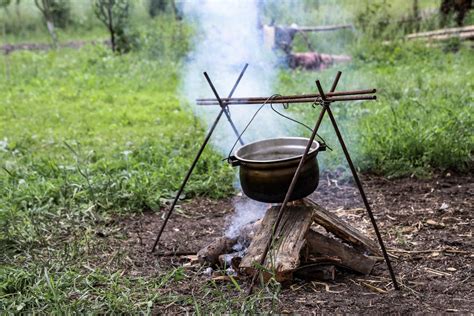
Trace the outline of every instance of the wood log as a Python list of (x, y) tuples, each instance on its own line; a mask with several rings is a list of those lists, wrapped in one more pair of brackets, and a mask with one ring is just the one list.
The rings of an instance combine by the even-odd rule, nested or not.
[(217, 238), (200, 250), (197, 254), (199, 262), (203, 264), (206, 263), (212, 265), (219, 265), (219, 256), (223, 254), (234, 252), (233, 247), (238, 243), (242, 244), (247, 243), (254, 237), (255, 231), (260, 227), (261, 220), (245, 225), (239, 230), (239, 235), (235, 237), (231, 237), (223, 236)]
[(334, 263), (339, 266), (353, 270), (366, 275), (371, 272), (376, 262), (376, 259), (365, 256), (358, 251), (332, 238), (323, 235), (311, 229), (310, 229), (306, 237), (307, 244), (304, 250), (304, 257), (309, 257), (309, 255), (322, 255), (336, 258)]
[[(312, 208), (305, 206), (288, 205), (285, 209), (279, 226), (275, 233), (274, 243), (267, 256), (264, 265), (265, 271), (274, 271), (275, 279), (280, 282), (284, 282), (293, 279), (293, 271), (300, 265), (300, 253), (305, 243), (305, 238), (310, 226), (312, 222)], [(269, 240), (272, 236), (273, 227), (276, 221), (280, 206), (274, 206), (267, 211), (263, 219), (260, 227), (250, 245), (247, 253), (243, 258), (240, 264), (240, 268), (247, 274), (253, 275), (257, 270), (255, 264), (258, 264)], [(264, 278), (267, 278), (272, 274), (268, 273), (263, 273)]]
[(465, 32), (458, 34), (457, 33), (453, 34), (448, 34), (433, 36), (426, 38), (428, 41), (442, 41), (453, 38), (458, 38), (461, 40), (469, 40), (474, 39), (474, 31), (470, 32)]
[(328, 231), (357, 248), (369, 251), (373, 254), (377, 255), (381, 255), (378, 245), (359, 231), (345, 222), (335, 215), (326, 210), (310, 199), (305, 198), (304, 201), (307, 205), (312, 207), (313, 211), (313, 221), (324, 227)]
[(408, 39), (412, 39), (426, 37), (430, 37), (442, 35), (453, 34), (457, 34), (474, 32), (474, 25), (462, 27), (453, 28), (441, 29), (433, 31), (423, 32), (410, 34), (405, 37)]
[(236, 244), (238, 238), (231, 238), (224, 236), (215, 239), (209, 244), (200, 250), (197, 254), (199, 262), (203, 264), (207, 263), (211, 265), (218, 265), (219, 261), (219, 255), (228, 253), (232, 251), (232, 247)]
[(231, 267), (235, 270), (237, 271), (239, 267), (241, 260), (242, 260), (243, 252), (236, 252), (228, 254), (223, 254), (219, 255), (218, 259), (219, 263), (219, 266), (223, 268), (227, 268)]

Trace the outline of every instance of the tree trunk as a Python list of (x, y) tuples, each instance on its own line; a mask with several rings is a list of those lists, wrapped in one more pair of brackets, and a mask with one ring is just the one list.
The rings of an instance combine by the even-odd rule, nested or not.
[(49, 32), (53, 42), (53, 45), (56, 49), (58, 46), (58, 40), (54, 25), (53, 21), (51, 20), (46, 20), (46, 23), (48, 31)]

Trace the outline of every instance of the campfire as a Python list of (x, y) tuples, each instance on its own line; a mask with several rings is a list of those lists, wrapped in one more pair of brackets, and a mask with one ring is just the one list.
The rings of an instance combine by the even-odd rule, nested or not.
[[(200, 262), (221, 269), (231, 269), (231, 273), (244, 276), (252, 276), (263, 270), (265, 280), (273, 275), (278, 282), (289, 283), (296, 278), (310, 280), (334, 280), (338, 270), (348, 270), (366, 275), (371, 272), (377, 260), (381, 259), (381, 254), (376, 243), (332, 213), (323, 208), (309, 199), (305, 198), (293, 202), (285, 208), (281, 222), (274, 236), (273, 246), (268, 255), (262, 268), (255, 265), (264, 251), (266, 245), (272, 238), (272, 234), (279, 210), (279, 206), (270, 206), (262, 219), (242, 226), (237, 237), (222, 236), (216, 239), (199, 251), (197, 255)], [(327, 233), (321, 232), (321, 227), (325, 229)]]
[[(266, 280), (273, 276), (280, 283), (290, 283), (295, 278), (329, 280), (334, 280), (337, 271), (342, 269), (369, 275), (378, 259), (384, 258), (395, 288), (398, 289), (398, 284), (376, 222), (359, 178), (331, 109), (331, 104), (338, 101), (375, 100), (376, 89), (335, 92), (342, 72), (338, 72), (329, 93), (325, 93), (319, 81), (315, 81), (319, 94), (261, 97), (231, 98), (248, 65), (245, 65), (228, 97), (224, 99), (220, 97), (207, 73), (204, 75), (216, 99), (198, 99), (197, 104), (205, 106), (212, 105), (220, 105), (220, 110), (189, 170), (167, 214), (155, 241), (154, 250), (177, 202), (193, 170), (221, 117), (225, 114), (237, 138), (234, 147), (239, 141), (242, 146), (228, 160), (233, 166), (240, 166), (240, 180), (243, 191), (250, 198), (261, 202), (272, 203), (261, 219), (241, 227), (237, 235), (232, 237), (224, 236), (218, 238), (199, 251), (198, 258), (201, 263), (222, 268), (230, 268), (234, 274), (252, 276), (250, 294), (260, 274)], [(342, 148), (377, 237), (378, 245), (362, 233), (319, 205), (306, 197), (316, 189), (319, 179), (319, 170), (317, 162), (317, 154), (326, 148), (325, 144), (315, 140), (322, 121), (327, 113)], [(247, 144), (241, 138), (261, 108), (275, 103), (289, 104), (294, 103), (320, 105), (321, 110), (314, 127), (310, 138), (289, 137), (285, 138), (267, 139)], [(246, 127), (239, 133), (231, 118), (229, 106), (235, 106), (241, 104), (262, 104)], [(290, 120), (295, 120), (274, 111)]]

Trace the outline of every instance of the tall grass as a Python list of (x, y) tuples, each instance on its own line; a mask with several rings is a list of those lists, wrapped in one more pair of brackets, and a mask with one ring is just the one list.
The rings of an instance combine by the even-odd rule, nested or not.
[[(434, 171), (447, 170), (462, 172), (472, 170), (472, 153), (474, 149), (473, 133), (474, 119), (472, 113), (473, 101), (472, 88), (474, 84), (473, 71), (470, 66), (474, 62), (474, 58), (470, 48), (466, 47), (457, 52), (445, 51), (441, 48), (426, 47), (425, 44), (396, 42), (383, 46), (367, 41), (353, 47), (353, 63), (339, 66), (319, 73), (300, 71), (294, 72), (282, 71), (276, 89), (285, 93), (307, 93), (315, 90), (314, 80), (320, 78), (328, 88), (337, 69), (343, 70), (343, 74), (338, 90), (344, 90), (370, 88), (378, 88), (378, 101), (336, 104), (332, 106), (358, 165), (362, 171), (376, 173), (388, 176), (418, 175), (425, 176)], [(342, 153), (339, 148), (333, 131), (327, 120), (322, 127), (321, 134), (334, 149), (319, 156), (323, 164), (331, 169), (345, 165)], [(302, 105), (291, 107), (296, 113), (300, 112), (306, 123), (313, 124), (308, 118), (316, 118), (317, 112), (310, 107)]]

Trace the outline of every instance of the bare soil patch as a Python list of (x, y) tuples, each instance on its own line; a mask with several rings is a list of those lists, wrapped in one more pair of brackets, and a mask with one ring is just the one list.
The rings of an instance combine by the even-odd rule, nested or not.
[[(403, 289), (394, 292), (385, 263), (379, 263), (368, 277), (347, 273), (340, 273), (334, 283), (295, 282), (291, 287), (282, 289), (276, 311), (301, 313), (320, 312), (373, 312), (377, 313), (436, 312), (448, 312), (465, 313), (473, 311), (473, 294), (472, 261), (474, 257), (472, 239), (474, 180), (472, 175), (448, 175), (426, 179), (407, 178), (394, 180), (371, 176), (364, 176), (363, 181), (386, 245), (391, 253), (397, 256), (392, 263)], [(123, 274), (153, 277), (161, 275), (173, 267), (184, 266), (183, 258), (175, 257), (158, 258), (149, 252), (163, 219), (164, 209), (160, 213), (146, 212), (112, 220), (98, 234), (100, 247), (95, 264), (113, 270), (123, 270)], [(226, 223), (233, 210), (231, 199), (216, 201), (198, 198), (184, 203), (172, 217), (162, 238), (160, 251), (186, 251), (195, 252), (215, 238), (222, 235)], [(367, 214), (353, 184), (339, 181), (335, 174), (322, 175), (319, 187), (312, 197), (315, 201), (338, 215), (370, 236), (374, 236)], [(162, 294), (202, 295), (203, 286), (209, 283), (210, 276), (203, 274), (203, 267), (186, 268), (186, 278), (168, 285)], [(155, 306), (155, 312), (181, 312), (194, 309), (191, 303)], [(248, 285), (247, 281), (241, 280), (240, 285), (244, 291)], [(222, 291), (230, 290), (222, 283)]]

